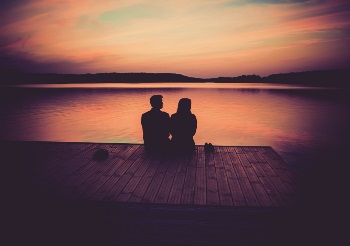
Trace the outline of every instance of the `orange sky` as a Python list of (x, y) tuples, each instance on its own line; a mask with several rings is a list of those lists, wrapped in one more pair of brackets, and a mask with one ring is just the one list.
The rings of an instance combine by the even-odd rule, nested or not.
[(263, 76), (275, 73), (324, 69), (349, 68), (350, 60), (349, 42), (350, 38), (350, 5), (348, 1), (304, 0), (180, 0), (176, 1), (160, 0), (70, 0), (11, 0), (3, 0), (0, 4), (0, 65), (35, 72), (82, 73), (115, 72), (172, 72), (197, 77), (205, 78), (221, 76), (235, 76), (245, 74), (257, 74)]

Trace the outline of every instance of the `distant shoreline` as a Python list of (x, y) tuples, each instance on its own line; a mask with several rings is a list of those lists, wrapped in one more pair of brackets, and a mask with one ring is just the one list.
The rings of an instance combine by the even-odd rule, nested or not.
[(333, 87), (350, 88), (350, 70), (325, 70), (321, 71), (313, 71), (273, 74), (265, 77), (261, 77), (258, 75), (243, 75), (235, 77), (199, 78), (185, 76), (180, 74), (170, 73), (108, 73), (86, 74), (67, 74), (45, 73), (28, 73), (9, 71), (0, 71), (0, 84), (5, 85), (45, 84), (70, 84), (74, 83), (78, 84), (93, 83), (149, 83), (170, 82), (174, 83), (178, 82), (195, 83), (211, 82), (218, 83), (268, 83), (300, 85)]

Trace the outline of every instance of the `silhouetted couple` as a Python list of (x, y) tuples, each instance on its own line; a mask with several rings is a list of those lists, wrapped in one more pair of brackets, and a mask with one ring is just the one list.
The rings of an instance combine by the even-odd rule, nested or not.
[[(166, 154), (173, 153), (188, 153), (195, 150), (195, 143), (192, 137), (195, 135), (197, 127), (197, 120), (195, 115), (191, 113), (191, 100), (185, 97), (179, 100), (177, 112), (170, 117), (168, 113), (161, 111), (163, 107), (162, 95), (154, 95), (150, 98), (150, 102), (152, 109), (142, 115), (141, 120), (144, 143), (146, 150), (153, 153), (162, 153)], [(170, 141), (170, 135), (172, 136)]]

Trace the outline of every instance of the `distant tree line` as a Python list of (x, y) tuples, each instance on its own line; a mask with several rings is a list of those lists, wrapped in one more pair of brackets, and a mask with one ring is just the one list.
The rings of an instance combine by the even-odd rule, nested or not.
[(262, 79), (263, 82), (277, 83), (292, 84), (298, 84), (322, 86), (350, 87), (350, 70), (330, 70), (326, 71), (311, 71), (294, 73), (280, 74), (276, 74), (270, 75)]
[(296, 84), (312, 86), (323, 86), (346, 87), (350, 87), (350, 70), (325, 70), (323, 71), (315, 71), (297, 72), (291, 73), (273, 74), (265, 77), (261, 77), (258, 75), (243, 75), (236, 77), (221, 77), (210, 79), (209, 80), (213, 82), (230, 83), (234, 82), (249, 83), (266, 83), (289, 84)]
[(139, 83), (162, 82), (205, 82), (228, 83), (266, 83), (289, 84), (300, 84), (312, 86), (323, 86), (346, 87), (350, 87), (350, 70), (340, 70), (312, 71), (278, 74), (273, 74), (266, 77), (261, 77), (258, 75), (243, 75), (235, 77), (226, 77), (208, 78), (206, 79), (190, 77), (179, 74), (171, 73), (108, 73), (86, 74), (67, 74), (45, 73), (27, 73), (12, 71), (0, 71), (0, 83), (4, 85), (9, 84), (56, 84), (79, 83)]
[(37, 73), (7, 73), (0, 79), (3, 83), (10, 84), (54, 84), (77, 83), (127, 83), (134, 82), (132, 83), (143, 82), (201, 82), (204, 80), (201, 79), (189, 77), (183, 75), (171, 73), (108, 73), (86, 74), (73, 74)]
[(221, 77), (210, 79), (210, 81), (217, 82), (255, 82), (262, 82), (262, 78), (258, 75), (240, 75), (242, 76), (234, 77)]

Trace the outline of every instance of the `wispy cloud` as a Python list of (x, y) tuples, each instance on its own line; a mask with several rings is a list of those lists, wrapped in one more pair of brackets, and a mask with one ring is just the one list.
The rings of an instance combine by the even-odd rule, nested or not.
[(111, 22), (115, 24), (124, 24), (128, 22), (132, 21), (136, 19), (141, 19), (158, 18), (164, 15), (163, 9), (157, 6), (138, 4), (137, 5), (125, 7), (126, 8), (119, 8), (105, 12), (100, 15), (99, 20), (102, 22)]

